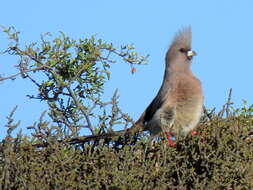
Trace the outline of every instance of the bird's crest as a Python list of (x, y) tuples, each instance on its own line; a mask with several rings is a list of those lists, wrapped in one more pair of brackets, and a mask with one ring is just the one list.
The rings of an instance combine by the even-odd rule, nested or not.
[(190, 27), (185, 27), (180, 30), (179, 30), (174, 39), (171, 45), (171, 46), (175, 46), (186, 49), (190, 50), (191, 49), (191, 45), (192, 35), (191, 27), (189, 26)]

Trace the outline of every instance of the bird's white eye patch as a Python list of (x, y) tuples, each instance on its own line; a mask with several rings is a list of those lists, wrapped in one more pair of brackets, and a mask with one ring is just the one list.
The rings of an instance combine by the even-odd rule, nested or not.
[(191, 50), (190, 50), (188, 51), (187, 52), (187, 57), (192, 57), (196, 55), (196, 52)]

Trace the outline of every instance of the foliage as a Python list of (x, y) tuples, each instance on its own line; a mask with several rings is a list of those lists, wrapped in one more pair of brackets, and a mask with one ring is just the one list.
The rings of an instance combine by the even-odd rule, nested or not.
[(0, 189), (108, 189), (112, 190), (129, 189), (234, 189), (253, 189), (253, 105), (249, 106), (245, 101), (242, 108), (232, 108), (231, 91), (227, 102), (221, 111), (217, 113), (213, 110), (206, 110), (197, 129), (198, 135), (189, 135), (185, 138), (176, 140), (176, 148), (168, 147), (163, 138), (152, 144), (148, 142), (146, 134), (139, 133), (116, 136), (103, 136), (106, 138), (96, 139), (79, 135), (83, 129), (87, 128), (93, 136), (102, 136), (113, 132), (116, 125), (127, 127), (132, 123), (132, 119), (126, 114), (121, 111), (118, 105), (118, 96), (116, 91), (109, 102), (102, 102), (103, 88), (104, 84), (110, 77), (110, 65), (120, 58), (132, 65), (144, 63), (146, 57), (140, 57), (133, 51), (132, 46), (123, 46), (118, 49), (93, 37), (79, 40), (78, 42), (62, 34), (54, 40), (46, 40), (43, 35), (40, 45), (33, 43), (22, 49), (19, 40), (19, 33), (13, 28), (4, 28), (12, 42), (4, 53), (19, 56), (18, 73), (8, 77), (0, 77), (1, 81), (15, 78), (20, 75), (25, 79), (29, 80), (39, 88), (37, 94), (28, 97), (47, 102), (49, 109), (48, 113), (53, 124), (44, 119), (45, 111), (35, 125), (28, 127), (34, 131), (32, 136), (26, 136), (20, 132), (14, 137), (13, 132), (20, 124), (13, 119), (16, 107), (7, 118), (7, 135), (0, 145)]
[(48, 147), (38, 148), (34, 146), (34, 141), (24, 136), (19, 136), (15, 138), (8, 138), (1, 144), (0, 153), (0, 183), (3, 189), (237, 189), (251, 189), (253, 186), (253, 140), (252, 136), (253, 124), (252, 105), (249, 109), (238, 111), (239, 116), (231, 116), (228, 118), (222, 118), (213, 114), (212, 120), (208, 121), (199, 125), (198, 129), (199, 135), (194, 136), (190, 135), (185, 138), (178, 141), (176, 148), (168, 147), (163, 140), (159, 141), (151, 146), (146, 142), (145, 137), (140, 137), (139, 141), (130, 141), (120, 148), (116, 148), (112, 145), (119, 142), (118, 138), (111, 140), (111, 145), (101, 142), (95, 146), (91, 143), (84, 144), (82, 148), (73, 146), (55, 141), (51, 141)]
[(71, 138), (79, 136), (81, 131), (86, 128), (92, 135), (100, 134), (109, 130), (113, 130), (114, 124), (122, 124), (126, 127), (133, 122), (128, 115), (123, 113), (118, 106), (118, 95), (116, 90), (112, 99), (106, 102), (102, 101), (103, 90), (105, 82), (110, 78), (110, 66), (121, 58), (125, 62), (129, 63), (132, 69), (134, 64), (145, 64), (147, 57), (139, 56), (134, 50), (133, 45), (123, 45), (117, 49), (112, 44), (103, 42), (102, 40), (96, 40), (94, 36), (90, 38), (79, 39), (78, 41), (71, 39), (63, 33), (54, 39), (50, 39), (50, 33), (41, 36), (41, 43), (32, 43), (22, 48), (19, 37), (19, 33), (12, 27), (7, 28), (3, 27), (3, 31), (7, 34), (11, 42), (8, 48), (3, 53), (20, 57), (17, 67), (20, 71), (16, 74), (8, 77), (0, 77), (0, 82), (9, 79), (15, 79), (19, 74), (25, 79), (29, 80), (38, 87), (38, 91), (36, 95), (29, 95), (30, 98), (42, 101), (46, 101), (49, 107), (48, 114), (55, 125), (49, 129), (44, 127), (44, 123), (40, 122), (29, 128), (35, 131), (34, 136), (44, 138), (54, 137), (58, 139), (67, 138)]

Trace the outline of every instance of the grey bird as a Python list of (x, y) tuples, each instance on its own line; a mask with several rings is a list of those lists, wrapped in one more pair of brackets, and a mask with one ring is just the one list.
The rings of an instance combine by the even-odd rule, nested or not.
[(141, 126), (150, 132), (152, 138), (159, 136), (162, 132), (166, 134), (172, 134), (184, 136), (186, 135), (196, 127), (201, 117), (203, 106), (203, 93), (201, 83), (194, 75), (191, 70), (191, 64), (193, 56), (197, 54), (191, 48), (191, 44), (192, 36), (191, 27), (187, 27), (182, 29), (177, 33), (166, 54), (165, 63), (165, 71), (163, 81), (161, 87), (156, 96), (144, 112), (136, 123), (136, 126)]

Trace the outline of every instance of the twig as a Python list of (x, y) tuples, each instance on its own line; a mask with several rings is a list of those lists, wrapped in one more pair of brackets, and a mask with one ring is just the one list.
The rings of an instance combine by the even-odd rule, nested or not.
[(225, 107), (226, 113), (227, 118), (229, 115), (230, 110), (229, 109), (230, 105), (234, 103), (231, 102), (232, 90), (232, 88), (230, 88), (228, 98), (226, 105), (226, 109)]
[(213, 108), (209, 113), (205, 106), (203, 106), (203, 110), (204, 116), (205, 116), (211, 121), (213, 118), (214, 113), (216, 108)]
[(83, 107), (78, 100), (75, 94), (71, 89), (70, 86), (66, 86), (67, 89), (69, 93), (73, 99), (76, 105), (80, 110), (84, 116), (87, 122), (89, 130), (91, 131), (92, 135), (95, 135), (95, 133), (93, 129), (89, 118), (87, 113), (86, 112)]
[(223, 115), (226, 111), (226, 115), (228, 118), (230, 110), (229, 109), (231, 104), (232, 106), (233, 102), (231, 102), (232, 92), (232, 88), (230, 88), (229, 91), (229, 93), (227, 101), (223, 106), (222, 110), (218, 113), (219, 118), (220, 117), (223, 117)]
[(48, 66), (44, 65), (39, 67), (31, 69), (26, 69), (19, 72), (13, 75), (6, 77), (2, 77), (1, 76), (0, 81), (9, 80), (9, 79), (13, 80), (18, 76), (24, 73), (27, 73), (33, 71), (41, 70), (47, 67)]
[[(135, 125), (130, 128), (124, 130), (109, 132), (110, 133), (105, 133), (97, 135), (84, 136), (80, 137), (73, 138), (65, 140), (58, 140), (59, 143), (76, 144), (83, 144), (87, 142), (94, 141), (98, 141), (102, 139), (112, 138), (114, 137), (127, 135), (136, 133), (144, 131), (142, 130), (144, 129), (137, 125)], [(41, 147), (47, 147), (49, 144), (50, 143), (47, 142), (43, 143), (33, 144), (33, 146), (38, 148)]]

